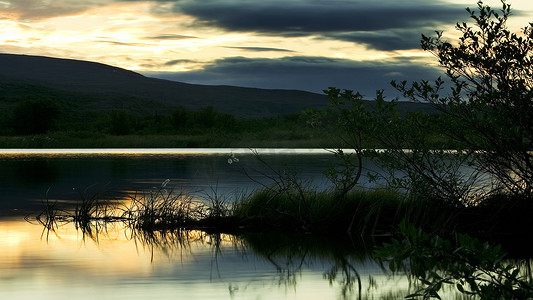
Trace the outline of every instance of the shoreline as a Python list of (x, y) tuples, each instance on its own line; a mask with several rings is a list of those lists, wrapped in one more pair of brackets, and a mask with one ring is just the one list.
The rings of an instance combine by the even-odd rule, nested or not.
[[(12, 148), (0, 149), (0, 155), (23, 154), (104, 154), (168, 154), (172, 155), (177, 154), (181, 155), (210, 154), (252, 154), (252, 150), (260, 154), (329, 154), (331, 152), (323, 148), (234, 148), (230, 147), (224, 148), (217, 147), (211, 148), (139, 148), (124, 148), (119, 148)], [(343, 150), (344, 151), (351, 151), (349, 149)]]

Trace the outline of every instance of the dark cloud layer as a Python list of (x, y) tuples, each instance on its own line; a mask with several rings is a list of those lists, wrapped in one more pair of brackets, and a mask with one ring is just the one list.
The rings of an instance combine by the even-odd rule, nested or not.
[(147, 37), (147, 39), (164, 40), (177, 40), (190, 39), (194, 39), (198, 37), (185, 35), (173, 34), (161, 34), (163, 35), (151, 36)]
[(169, 61), (164, 64), (166, 66), (171, 66), (180, 64), (185, 63), (195, 63), (196, 61), (185, 59), (176, 59), (178, 60), (173, 60)]
[[(381, 50), (417, 49), (420, 33), (442, 29), (447, 25), (468, 19), (464, 4), (449, 4), (441, 0), (404, 0), (400, 1), (390, 0), (270, 0), (266, 1), (250, 0), (46, 0), (3, 0), (4, 8), (0, 10), (18, 14), (20, 19), (29, 20), (68, 15), (82, 12), (92, 8), (105, 6), (113, 3), (140, 2), (153, 2), (153, 13), (162, 15), (173, 14), (187, 14), (197, 20), (190, 26), (209, 26), (221, 28), (230, 31), (251, 32), (288, 37), (313, 36), (365, 44), (369, 48)], [(155, 35), (152, 39), (174, 39), (195, 38), (180, 35)], [(520, 11), (514, 11), (514, 15), (520, 15)], [(468, 6), (475, 7), (474, 1)]]
[(278, 1), (213, 1), (209, 2), (199, 1), (180, 1), (175, 4), (182, 12), (196, 17), (199, 21), (215, 26), (237, 31), (282, 32), (302, 31), (307, 32), (352, 31), (366, 31), (399, 28), (446, 23), (457, 19), (458, 13), (464, 14), (464, 7), (459, 8), (448, 5), (438, 5), (437, 1), (430, 2), (380, 1), (286, 1), (282, 2)]
[(330, 34), (324, 36), (326, 37), (324, 38), (346, 41), (357, 43), (364, 44), (371, 49), (386, 51), (413, 49), (419, 49), (420, 47), (421, 34), (431, 35), (435, 31), (428, 28), (429, 29), (417, 28), (419, 29), (403, 30), (375, 31), (371, 32), (354, 32)]
[[(360, 0), (271, 0), (267, 1), (247, 0), (142, 0), (152, 2), (154, 6), (153, 13), (162, 15), (173, 14), (187, 14), (195, 19), (191, 26), (208, 26), (221, 28), (228, 31), (251, 32), (288, 37), (312, 36), (366, 44), (370, 49), (389, 50), (417, 48), (421, 28), (441, 29), (444, 24), (453, 24), (466, 16), (464, 6), (445, 3), (440, 0), (429, 1), (423, 0), (409, 0), (405, 1), (379, 0), (366, 1)], [(141, 0), (52, 0), (47, 1), (25, 0), (6, 0), (9, 5), (8, 11), (17, 12), (22, 19), (44, 18), (79, 13), (91, 8), (122, 2), (136, 2)], [(174, 39), (195, 38), (180, 35), (154, 35), (152, 39)], [(414, 33), (418, 33), (417, 37), (413, 40)]]
[(229, 31), (252, 32), (288, 37), (301, 36), (315, 36), (367, 44), (369, 48), (384, 50), (407, 49), (418, 48), (418, 44), (421, 28), (431, 28), (435, 30), (444, 24), (453, 24), (466, 14), (463, 6), (456, 6), (436, 1), (389, 1), (385, 0), (367, 1), (325, 1), (321, 0), (309, 1), (246, 1), (226, 0), (200, 1), (182, 0), (175, 3), (173, 12), (186, 14), (196, 18), (195, 25), (219, 27)]
[(277, 48), (261, 47), (239, 47), (227, 46), (223, 48), (226, 48), (235, 49), (247, 51), (260, 52), (294, 52), (294, 51), (286, 49)]
[(252, 87), (278, 89), (294, 89), (305, 90), (319, 93), (331, 86), (356, 90), (371, 98), (377, 89), (384, 89), (390, 92), (394, 92), (389, 84), (391, 80), (405, 80), (409, 81), (436, 78), (443, 74), (438, 70), (432, 67), (412, 64), (409, 59), (394, 59), (378, 62), (358, 62), (349, 60), (318, 57), (287, 57), (280, 59), (252, 59), (241, 57), (235, 57), (218, 60), (207, 66), (203, 70), (177, 73), (157, 73), (145, 74), (149, 76), (190, 83), (217, 85), (234, 85)]

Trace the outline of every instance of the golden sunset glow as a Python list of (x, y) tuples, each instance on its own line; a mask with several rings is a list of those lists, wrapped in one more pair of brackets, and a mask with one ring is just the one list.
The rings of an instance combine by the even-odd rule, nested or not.
[[(93, 61), (112, 65), (157, 77), (194, 83), (213, 83), (265, 87), (279, 86), (275, 79), (285, 73), (284, 68), (291, 68), (294, 73), (290, 79), (296, 88), (320, 90), (324, 87), (313, 87), (302, 83), (310, 73), (322, 74), (326, 86), (330, 85), (328, 79), (338, 74), (338, 83), (343, 86), (347, 71), (357, 81), (358, 76), (400, 73), (410, 79), (409, 67), (427, 70), (432, 75), (434, 60), (419, 49), (420, 33), (431, 34), (436, 30), (441, 30), (453, 37), (455, 22), (470, 21), (464, 8), (477, 6), (475, 1), (456, 0), (397, 2), (386, 0), (368, 2), (358, 1), (341, 1), (333, 5), (325, 1), (288, 1), (274, 0), (258, 2), (247, 0), (243, 1), (221, 0), (202, 2), (189, 0), (179, 1), (148, 0), (144, 1), (98, 0), (87, 3), (70, 0), (2, 0), (0, 4), (0, 52), (18, 54), (39, 55)], [(527, 0), (511, 1), (514, 12), (510, 25), (518, 31), (532, 20), (533, 8)], [(246, 80), (238, 77), (251, 70), (262, 79)], [(373, 74), (364, 74), (364, 68), (375, 68), (377, 64), (386, 69)], [(498, 0), (484, 1), (495, 8), (502, 7)], [(393, 66), (399, 63), (404, 70), (399, 71)]]
[[(74, 224), (70, 223), (60, 227), (56, 233), (43, 231), (43, 227), (19, 219), (11, 221), (4, 220), (0, 221), (0, 255), (2, 259), (2, 268), (15, 269), (29, 267), (35, 262), (53, 259), (70, 261), (71, 265), (76, 265), (85, 272), (97, 274), (111, 272), (124, 274), (131, 273), (150, 273), (154, 265), (160, 261), (165, 262), (170, 259), (184, 262), (195, 259), (191, 251), (198, 255), (202, 252), (209, 253), (210, 249), (201, 245), (212, 243), (211, 238), (201, 231), (186, 232), (189, 245), (185, 245), (176, 240), (168, 239), (177, 245), (173, 248), (168, 243), (166, 248), (142, 243), (141, 239), (132, 237), (132, 233), (119, 224), (108, 227), (106, 232), (100, 232), (98, 239), (92, 239), (74, 228)], [(228, 235), (222, 239), (223, 245), (227, 246), (232, 245)], [(94, 257), (100, 257), (96, 261)]]

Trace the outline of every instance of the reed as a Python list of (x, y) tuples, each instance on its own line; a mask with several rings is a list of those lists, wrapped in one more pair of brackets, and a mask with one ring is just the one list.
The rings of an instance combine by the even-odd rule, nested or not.
[(94, 232), (116, 222), (121, 222), (131, 229), (147, 231), (186, 229), (198, 229), (222, 232), (262, 231), (297, 232), (341, 235), (345, 234), (371, 237), (393, 235), (403, 220), (432, 234), (447, 236), (456, 232), (469, 233), (481, 238), (505, 237), (511, 234), (531, 235), (532, 221), (527, 217), (531, 210), (530, 204), (524, 200), (524, 205), (516, 206), (517, 201), (506, 199), (510, 196), (502, 195), (477, 206), (458, 208), (434, 199), (416, 197), (391, 188), (371, 189), (354, 189), (340, 198), (334, 189), (321, 191), (296, 181), (286, 180), (259, 189), (250, 194), (232, 197), (218, 193), (215, 187), (200, 198), (167, 187), (168, 181), (155, 188), (135, 193), (126, 200), (119, 201), (108, 199), (99, 194), (80, 193), (80, 198), (74, 207), (66, 208), (51, 200), (43, 200), (44, 209), (34, 218), (48, 230), (53, 232), (61, 224), (71, 222), (87, 236), (92, 237)]
[(52, 201), (48, 198), (49, 188), (46, 193), (46, 197), (42, 201), (44, 209), (34, 217), (30, 215), (26, 216), (25, 220), (31, 223), (36, 222), (44, 227), (41, 236), (42, 239), (45, 235), (47, 240), (49, 236), (50, 232), (54, 232), (58, 227), (58, 223), (61, 218), (61, 211), (57, 205), (57, 201)]
[(182, 228), (195, 223), (201, 218), (203, 207), (200, 203), (193, 201), (192, 196), (182, 192), (176, 192), (172, 189), (165, 189), (170, 180), (166, 180), (161, 186), (141, 193), (136, 193), (130, 197), (129, 204), (123, 205), (121, 217), (128, 222), (130, 227), (145, 230), (157, 230)]

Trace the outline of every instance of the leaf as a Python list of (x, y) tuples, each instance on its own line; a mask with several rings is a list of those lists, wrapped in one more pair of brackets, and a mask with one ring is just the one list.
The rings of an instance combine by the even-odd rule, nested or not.
[(389, 264), (389, 269), (392, 270), (390, 271), (394, 273), (396, 270), (395, 264), (394, 261), (390, 261)]
[(438, 293), (436, 292), (438, 291), (433, 290), (431, 292), (430, 290), (430, 295), (435, 298), (440, 299), (442, 299)]

